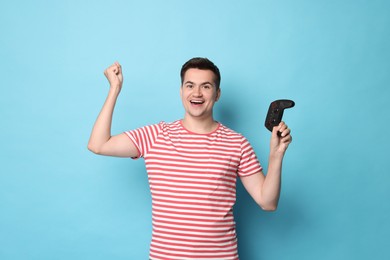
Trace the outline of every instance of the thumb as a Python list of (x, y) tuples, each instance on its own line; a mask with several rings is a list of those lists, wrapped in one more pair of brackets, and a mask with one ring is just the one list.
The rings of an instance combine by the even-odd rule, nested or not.
[(279, 129), (280, 128), (278, 124), (277, 126), (274, 126), (272, 132), (272, 137), (279, 137), (280, 136)]

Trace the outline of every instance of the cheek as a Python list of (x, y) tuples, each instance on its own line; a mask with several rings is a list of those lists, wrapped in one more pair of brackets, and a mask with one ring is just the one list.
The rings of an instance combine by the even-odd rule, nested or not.
[(185, 95), (187, 95), (184, 93), (186, 92), (181, 89), (180, 90), (180, 97), (183, 101), (185, 99)]
[(180, 91), (180, 96), (184, 98), (184, 97), (188, 97), (190, 95), (190, 91), (187, 89), (185, 89), (181, 88)]

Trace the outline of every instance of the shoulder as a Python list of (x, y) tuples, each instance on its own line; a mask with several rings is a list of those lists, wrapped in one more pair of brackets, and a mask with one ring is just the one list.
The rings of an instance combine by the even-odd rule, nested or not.
[(161, 135), (166, 136), (182, 136), (186, 134), (186, 132), (184, 128), (183, 128), (180, 120), (175, 120), (177, 121), (168, 122), (162, 121), (154, 126), (158, 128), (158, 131)]
[(159, 121), (161, 122), (147, 125), (131, 130), (127, 131), (127, 133), (136, 132), (142, 132), (147, 133), (152, 132), (156, 133), (165, 132), (170, 132), (175, 131), (175, 130), (180, 128), (179, 123), (176, 121), (168, 123), (164, 121)]
[(180, 120), (175, 120), (177, 121), (169, 122), (161, 121), (160, 123), (156, 124), (163, 132), (167, 132), (176, 131), (180, 130), (181, 128)]
[(220, 133), (221, 134), (228, 138), (244, 140), (246, 139), (242, 134), (220, 123), (219, 131)]

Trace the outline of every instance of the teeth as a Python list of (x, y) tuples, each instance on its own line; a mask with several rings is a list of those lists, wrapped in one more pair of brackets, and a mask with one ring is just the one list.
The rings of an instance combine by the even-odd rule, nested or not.
[(204, 102), (202, 101), (192, 100), (191, 103), (193, 103), (200, 104)]

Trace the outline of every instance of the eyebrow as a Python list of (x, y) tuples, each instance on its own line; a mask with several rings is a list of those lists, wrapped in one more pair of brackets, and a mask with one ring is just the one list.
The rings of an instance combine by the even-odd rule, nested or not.
[[(210, 82), (206, 81), (207, 82), (203, 82), (199, 85), (205, 85), (209, 84), (213, 86), (214, 86), (214, 84)], [(187, 81), (183, 83), (183, 85), (188, 84), (195, 84), (195, 83), (191, 81)]]

